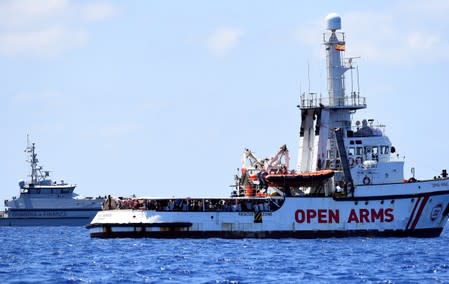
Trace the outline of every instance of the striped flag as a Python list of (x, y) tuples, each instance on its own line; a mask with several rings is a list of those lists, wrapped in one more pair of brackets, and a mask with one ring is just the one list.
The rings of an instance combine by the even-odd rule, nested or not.
[(341, 44), (336, 44), (335, 47), (336, 50), (339, 51), (345, 51), (345, 44), (343, 43), (339, 43)]

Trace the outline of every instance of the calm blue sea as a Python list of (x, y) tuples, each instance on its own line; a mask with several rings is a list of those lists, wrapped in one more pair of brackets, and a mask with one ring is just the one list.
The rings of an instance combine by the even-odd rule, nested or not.
[(447, 229), (440, 238), (425, 239), (409, 238), (358, 238), (299, 240), (295, 239), (269, 240), (244, 239), (240, 240), (206, 239), (199, 240), (181, 239), (174, 240), (154, 239), (111, 239), (107, 240), (91, 239), (86, 229), (69, 227), (42, 227), (18, 228), (0, 227), (0, 283), (205, 283), (297, 283), (301, 282), (314, 283), (449, 283), (449, 233)]

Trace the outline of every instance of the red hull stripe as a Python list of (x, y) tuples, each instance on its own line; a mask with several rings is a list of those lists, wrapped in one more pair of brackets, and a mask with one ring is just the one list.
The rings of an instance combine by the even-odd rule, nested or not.
[(419, 220), (423, 210), (429, 198), (429, 196), (426, 196), (421, 203), (418, 211), (416, 216), (410, 229), (413, 230), (414, 230)]
[(412, 222), (413, 218), (415, 215), (415, 213), (419, 203), (420, 203), (421, 199), (421, 197), (419, 197), (416, 202), (413, 209), (411, 214), (409, 218), (409, 220), (407, 224), (406, 229), (409, 229)]

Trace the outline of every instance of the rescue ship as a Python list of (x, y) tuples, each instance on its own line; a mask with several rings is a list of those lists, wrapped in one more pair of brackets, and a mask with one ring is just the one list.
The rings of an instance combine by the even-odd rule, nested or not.
[(376, 125), (372, 119), (353, 122), (353, 113), (367, 107), (366, 100), (358, 90), (351, 89), (349, 94), (345, 93), (345, 72), (350, 71), (352, 80), (354, 70), (358, 70), (352, 58), (344, 58), (345, 40), (341, 27), (341, 18), (333, 13), (326, 17), (326, 31), (323, 37), (327, 66), (327, 95), (323, 96), (311, 93), (301, 94), (299, 107), (301, 115), (299, 147), (297, 167), (295, 171), (289, 170), (289, 150), (283, 145), (271, 159), (259, 159), (249, 148), (244, 151), (242, 170), (235, 176), (235, 190), (229, 198), (109, 198), (104, 202), (103, 207), (87, 227), (93, 238), (135, 237), (172, 238), (290, 238), (313, 238), (363, 236), (404, 237), (436, 237), (440, 235), (448, 219), (449, 209), (449, 182), (447, 171), (443, 169), (440, 174), (426, 180), (419, 180), (414, 177), (404, 178), (404, 159), (400, 158), (381, 125)]

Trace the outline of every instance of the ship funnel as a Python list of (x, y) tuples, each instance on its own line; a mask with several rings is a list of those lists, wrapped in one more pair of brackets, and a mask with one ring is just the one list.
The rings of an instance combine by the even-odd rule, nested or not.
[(341, 28), (341, 18), (338, 14), (334, 13), (329, 13), (331, 14), (327, 15), (325, 19), (326, 23), (326, 29), (332, 31), (340, 30)]

